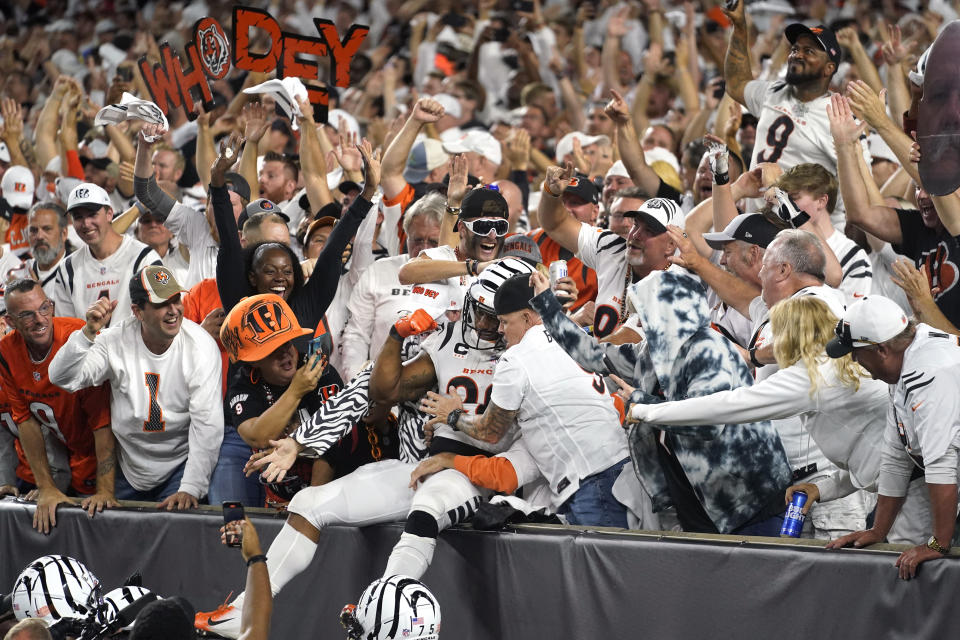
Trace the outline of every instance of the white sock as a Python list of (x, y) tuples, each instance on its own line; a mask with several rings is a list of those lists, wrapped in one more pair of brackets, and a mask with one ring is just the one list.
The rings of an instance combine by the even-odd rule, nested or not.
[[(271, 584), (271, 591), (274, 596), (291, 580), (309, 566), (318, 545), (289, 525), (285, 524), (274, 540), (267, 552), (267, 566)], [(240, 593), (230, 604), (242, 610), (244, 599), (244, 593)]]
[(384, 577), (395, 575), (405, 575), (417, 579), (421, 578), (429, 566), (433, 556), (436, 544), (436, 538), (423, 537), (404, 532), (395, 546), (388, 560)]

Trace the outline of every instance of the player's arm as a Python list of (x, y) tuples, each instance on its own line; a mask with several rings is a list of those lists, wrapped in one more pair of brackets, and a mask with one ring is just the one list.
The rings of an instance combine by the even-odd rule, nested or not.
[(34, 513), (33, 526), (39, 531), (45, 534), (50, 532), (51, 528), (56, 526), (56, 510), (58, 505), (62, 503), (72, 504), (72, 500), (65, 495), (56, 485), (53, 479), (46, 452), (43, 434), (40, 426), (32, 416), (18, 425), (21, 444), (31, 470), (34, 475), (39, 492), (36, 509)]
[(511, 494), (518, 489), (518, 476), (510, 459), (498, 456), (489, 457), (484, 455), (466, 456), (446, 452), (437, 454), (423, 460), (411, 474), (411, 487), (416, 488), (417, 483), (427, 476), (444, 469), (453, 468), (464, 474), (476, 486), (502, 493)]
[[(272, 613), (272, 592), (266, 561), (258, 561), (248, 566), (245, 590), (245, 597), (241, 615), (241, 625), (240, 640), (268, 640)], [(246, 516), (240, 524), (242, 535), (241, 554), (245, 562), (263, 554), (257, 531), (250, 519)]]
[(576, 254), (579, 250), (579, 237), (581, 225), (565, 208), (562, 203), (562, 194), (572, 179), (574, 170), (572, 163), (568, 162), (565, 167), (552, 166), (547, 168), (546, 176), (543, 186), (543, 192), (538, 207), (539, 222), (542, 227), (552, 239), (568, 250)]
[(120, 506), (115, 498), (116, 440), (111, 427), (107, 426), (94, 431), (94, 441), (97, 461), (96, 482), (96, 494), (85, 499), (80, 505), (92, 516), (106, 508)]
[(416, 359), (406, 365), (401, 362), (401, 350), (404, 337), (402, 333), (413, 335), (429, 329), (431, 324), (436, 326), (423, 310), (419, 310), (413, 314), (398, 321), (394, 326), (374, 364), (370, 379), (369, 388), (370, 401), (390, 406), (399, 402), (417, 400), (436, 384), (436, 372), (432, 361), (428, 355), (422, 352)]
[(745, 106), (744, 90), (748, 82), (753, 81), (753, 75), (748, 42), (748, 33), (744, 10), (745, 1), (739, 0), (733, 9), (724, 11), (733, 25), (733, 31), (729, 42), (724, 64), (724, 76), (726, 83), (726, 92), (739, 103)]

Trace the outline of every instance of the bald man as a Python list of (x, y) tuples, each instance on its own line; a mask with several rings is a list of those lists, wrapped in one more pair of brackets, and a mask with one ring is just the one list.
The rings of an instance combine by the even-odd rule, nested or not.
[(520, 188), (513, 182), (509, 180), (499, 180), (491, 183), (498, 187), (501, 194), (506, 201), (508, 206), (509, 233), (523, 232), (527, 230), (528, 223), (526, 217), (524, 195)]

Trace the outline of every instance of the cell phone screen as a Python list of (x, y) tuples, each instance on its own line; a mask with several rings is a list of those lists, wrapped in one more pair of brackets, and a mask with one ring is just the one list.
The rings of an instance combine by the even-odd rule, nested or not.
[[(245, 518), (243, 503), (231, 501), (222, 502), (222, 510), (225, 525), (238, 520), (242, 520)], [(240, 547), (242, 543), (242, 536), (228, 531), (226, 535), (227, 542), (227, 546), (236, 547)]]

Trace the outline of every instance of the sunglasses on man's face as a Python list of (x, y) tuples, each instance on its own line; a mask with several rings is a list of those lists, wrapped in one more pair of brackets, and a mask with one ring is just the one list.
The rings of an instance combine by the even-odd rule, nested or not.
[(481, 218), (472, 220), (460, 220), (464, 224), (471, 233), (481, 236), (488, 236), (493, 232), (497, 237), (501, 237), (507, 234), (509, 227), (509, 221), (502, 218)]

